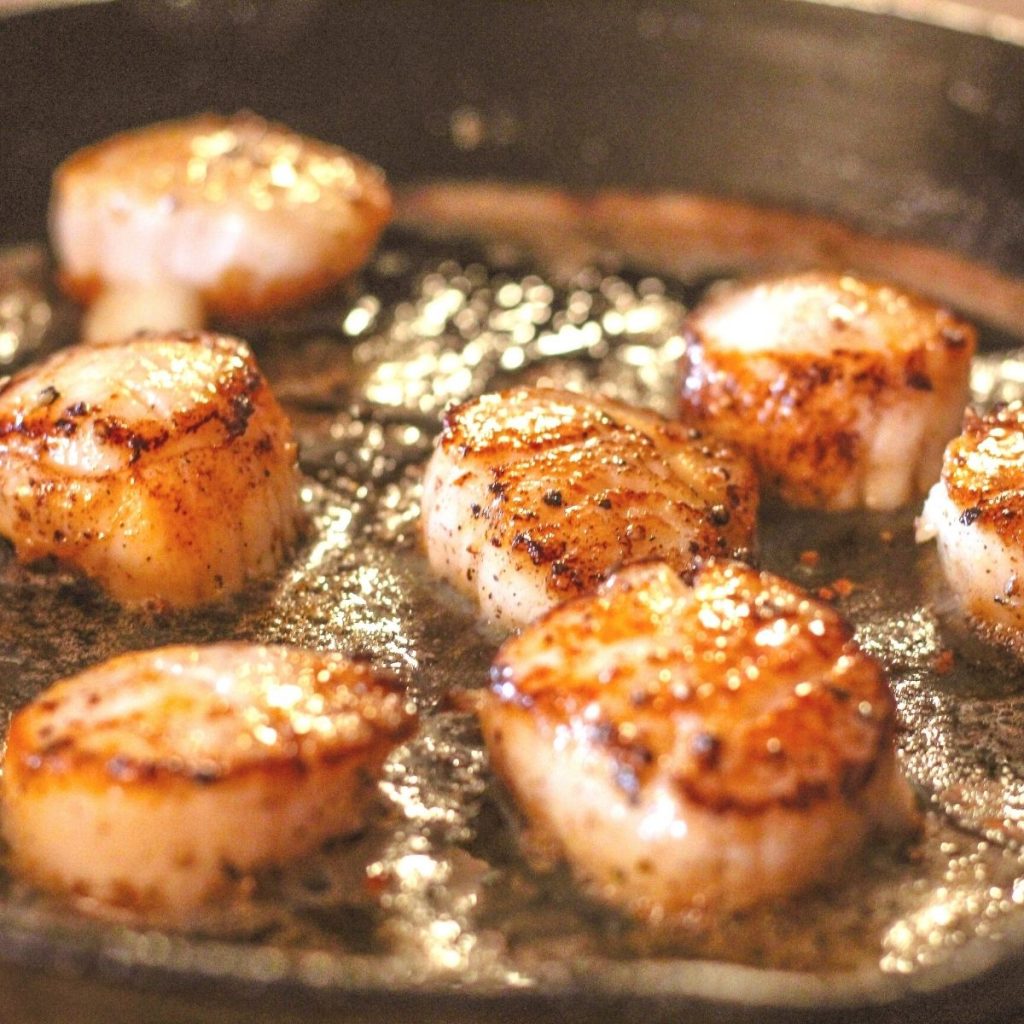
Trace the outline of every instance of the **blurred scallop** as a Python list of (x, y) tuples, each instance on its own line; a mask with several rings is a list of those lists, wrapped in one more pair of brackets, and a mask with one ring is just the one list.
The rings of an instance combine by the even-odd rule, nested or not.
[(121, 134), (72, 154), (55, 172), (50, 214), (51, 235), (64, 287), (83, 304), (101, 304), (86, 323), (89, 339), (119, 338), (133, 329), (188, 329), (200, 326), (206, 314), (236, 320), (266, 316), (307, 301), (337, 285), (364, 265), (391, 213), (391, 198), (381, 172), (353, 154), (248, 113), (225, 117), (212, 114), (157, 124)]

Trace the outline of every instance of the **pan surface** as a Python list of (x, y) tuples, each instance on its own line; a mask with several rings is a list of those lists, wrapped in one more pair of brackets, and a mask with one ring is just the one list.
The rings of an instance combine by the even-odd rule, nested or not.
[[(358, 290), (257, 339), (261, 361), (298, 424), (315, 531), (278, 584), (208, 617), (144, 621), (121, 614), (79, 582), (2, 563), (0, 617), (7, 671), (1, 706), (8, 711), (57, 676), (115, 651), (187, 637), (245, 636), (367, 651), (408, 680), (428, 718), (422, 735), (389, 764), (380, 819), (366, 836), (261, 882), (255, 903), (213, 917), (188, 939), (88, 922), (1, 879), (0, 924), (5, 1020), (90, 1020), (145, 1013), (148, 1020), (404, 1019), (841, 1020), (984, 1020), (1024, 1004), (1017, 978), (1024, 941), (1024, 862), (1019, 851), (1024, 744), (1017, 669), (969, 646), (944, 617), (933, 558), (911, 545), (912, 511), (894, 516), (768, 517), (764, 562), (812, 587), (854, 581), (844, 604), (865, 644), (889, 665), (905, 722), (903, 760), (930, 808), (926, 839), (911, 851), (874, 850), (834, 892), (688, 936), (649, 936), (576, 898), (564, 877), (536, 875), (516, 854), (516, 825), (489, 779), (473, 724), (443, 700), (449, 686), (481, 686), (496, 638), (476, 625), (470, 608), (436, 591), (414, 546), (418, 472), (444, 402), (509, 380), (540, 376), (595, 385), (656, 405), (669, 403), (679, 318), (703, 282), (674, 275), (635, 245), (625, 266), (599, 231), (559, 266), (523, 247), (426, 237), (421, 225), (392, 230)], [(242, 4), (210, 5), (220, 31), (182, 19), (190, 6), (139, 2), (35, 13), (0, 22), (3, 51), (0, 237), (8, 244), (42, 239), (49, 172), (63, 154), (116, 129), (197, 110), (251, 108), (369, 155), (403, 185), (443, 178), (547, 183), (574, 195), (614, 188), (697, 191), (827, 214), (877, 235), (931, 243), (989, 264), (1008, 279), (1024, 272), (1024, 53), (1012, 44), (893, 18), (794, 2), (580, 3), (465, 3), (276, 4), (249, 20)], [(975, 374), (979, 400), (1013, 383), (1021, 364), (991, 351)], [(574, 315), (578, 344), (556, 349), (543, 340)], [(11, 274), (33, 277), (37, 249), (8, 253)], [(46, 345), (73, 321), (56, 302)], [(507, 192), (511, 210), (536, 202), (533, 192)], [(962, 651), (951, 672), (934, 669), (943, 651)], [(635, 326), (603, 336), (611, 312)], [(569, 203), (571, 217), (589, 218), (600, 205)], [(514, 321), (527, 314), (540, 329), (516, 336)], [(822, 555), (812, 569), (799, 556), (810, 547)], [(451, 212), (459, 190), (435, 193)], [(988, 330), (990, 351), (1010, 341)], [(539, 219), (563, 216), (555, 199)]]

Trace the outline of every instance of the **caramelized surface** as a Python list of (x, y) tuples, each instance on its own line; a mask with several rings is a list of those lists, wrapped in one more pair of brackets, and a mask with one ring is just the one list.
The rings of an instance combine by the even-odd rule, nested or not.
[(492, 675), (492, 699), (522, 707), (557, 728), (558, 723), (584, 722), (589, 742), (600, 746), (641, 789), (654, 777), (667, 771), (680, 796), (719, 811), (761, 812), (773, 804), (808, 809), (818, 800), (853, 797), (864, 786), (893, 737), (896, 707), (878, 664), (856, 650), (849, 627), (833, 608), (814, 600), (777, 577), (734, 563), (714, 562), (697, 573), (692, 589), (681, 584), (665, 566), (626, 569), (598, 600), (569, 606), (502, 646)]
[(159, 786), (174, 778), (208, 784), (275, 765), (308, 769), (317, 763), (358, 756), (383, 741), (396, 742), (410, 733), (411, 721), (401, 692), (368, 665), (333, 654), (319, 654), (286, 647), (257, 647), (235, 643), (208, 647), (172, 646), (141, 654), (127, 654), (60, 683), (15, 716), (9, 734), (5, 774), (11, 786), (31, 786), (87, 774), (98, 784)]
[(985, 414), (970, 410), (965, 415), (962, 434), (949, 443), (946, 451), (942, 479), (949, 497), (962, 512), (963, 518), (985, 531), (990, 531), (1015, 547), (1024, 545), (1024, 403), (1018, 401), (996, 407)]
[(51, 556), (93, 578), (125, 604), (183, 607), (215, 600), (238, 591), (247, 581), (272, 574), (294, 542), (298, 531), (296, 452), (291, 426), (260, 373), (249, 347), (236, 339), (210, 334), (140, 335), (123, 342), (67, 348), (12, 377), (0, 390), (0, 532), (14, 544), (20, 559), (27, 562)]
[(425, 478), (423, 532), (431, 564), (457, 587), (478, 596), (488, 617), (524, 623), (564, 598), (591, 591), (620, 565), (647, 558), (661, 558), (682, 569), (711, 554), (749, 552), (753, 549), (758, 490), (748, 461), (724, 444), (653, 414), (615, 402), (554, 389), (520, 388), (484, 397), (449, 410)]
[(708, 300), (688, 319), (688, 345), (681, 362), (681, 409), (685, 417), (747, 447), (760, 466), (765, 483), (792, 504), (835, 510), (854, 507), (896, 508), (925, 492), (937, 476), (942, 447), (954, 431), (966, 401), (969, 364), (977, 340), (974, 328), (947, 310), (890, 286), (839, 274), (806, 273), (744, 285)]
[(785, 580), (734, 562), (712, 560), (696, 571), (690, 586), (661, 561), (626, 566), (593, 595), (564, 604), (501, 646), (479, 714), (491, 762), (526, 815), (534, 843), (539, 837), (565, 859), (586, 891), (652, 925), (697, 919), (707, 926), (738, 909), (782, 900), (815, 884), (835, 884), (870, 834), (912, 832), (915, 820), (908, 787), (897, 767), (892, 743), (895, 707), (880, 666), (858, 650), (842, 617)]

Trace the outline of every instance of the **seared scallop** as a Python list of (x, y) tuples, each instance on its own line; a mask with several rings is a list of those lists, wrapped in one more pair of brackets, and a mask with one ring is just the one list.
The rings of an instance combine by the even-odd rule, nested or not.
[(391, 212), (391, 198), (380, 172), (352, 154), (248, 113), (227, 117), (211, 115), (158, 124), (116, 136), (73, 154), (56, 171), (51, 204), (51, 232), (63, 284), (79, 301), (99, 303), (86, 327), (91, 339), (120, 338), (135, 329), (185, 329), (199, 326), (205, 311), (230, 318), (248, 318), (297, 304), (337, 284), (364, 264)]
[(73, 346), (11, 378), (0, 389), (0, 533), (12, 541), (22, 562), (51, 556), (97, 580), (116, 600), (132, 606), (183, 607), (212, 601), (238, 591), (248, 580), (272, 574), (296, 538), (299, 521), (296, 449), (289, 423), (244, 343), (222, 335), (143, 335), (115, 344)]
[(650, 413), (620, 403), (561, 390), (523, 387), (470, 401), (450, 410), (424, 478), (422, 533), (432, 567), (456, 587), (477, 599), (487, 618), (512, 625), (523, 624), (567, 598), (591, 591), (623, 563), (651, 558), (662, 558), (680, 570), (709, 555), (748, 551), (753, 545), (757, 502), (756, 480), (747, 460), (717, 441)]
[(837, 612), (777, 577), (735, 562), (715, 560), (698, 571), (690, 585), (662, 562), (627, 567), (596, 593), (557, 608), (501, 647), (479, 712), (492, 762), (540, 838), (563, 855), (592, 894), (646, 920), (670, 920), (694, 910), (727, 911), (782, 897), (833, 877), (873, 830), (905, 830), (916, 820), (908, 785), (898, 770), (893, 743), (896, 708), (880, 666), (858, 649)]
[(399, 688), (361, 661), (296, 649), (226, 643), (205, 647), (179, 646), (121, 656), (58, 683), (14, 715), (10, 728), (2, 784), (2, 824), (16, 870), (35, 886), (71, 897), (85, 910), (186, 927), (207, 903), (231, 892), (241, 875), (306, 854), (328, 838), (361, 828), (378, 769), (392, 748), (412, 731), (414, 719)]
[(977, 624), (995, 627), (1018, 646), (1024, 630), (1024, 404), (1016, 402), (983, 414), (967, 410), (961, 434), (947, 445), (941, 479), (931, 490), (918, 523), (918, 541), (937, 539), (940, 558), (948, 582), (964, 610)]
[(955, 433), (967, 399), (970, 362), (977, 338), (973, 327), (943, 308), (890, 286), (838, 274), (812, 273), (757, 282), (736, 288), (709, 300), (689, 317), (686, 352), (682, 360), (681, 410), (686, 421), (710, 425), (726, 439), (746, 446), (758, 462), (765, 483), (790, 504), (831, 510), (896, 508), (923, 494), (938, 476), (944, 445)]

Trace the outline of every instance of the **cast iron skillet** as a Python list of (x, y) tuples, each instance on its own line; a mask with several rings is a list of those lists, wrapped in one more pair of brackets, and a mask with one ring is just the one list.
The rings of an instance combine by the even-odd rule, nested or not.
[[(251, 108), (315, 135), (338, 141), (380, 163), (398, 185), (446, 177), (550, 183), (577, 192), (606, 187), (678, 189), (740, 198), (833, 216), (873, 233), (926, 241), (989, 263), (1009, 275), (1024, 275), (1024, 51), (1012, 43), (913, 21), (791, 0), (571, 0), (505, 2), (366, 0), (253, 4), (222, 0), (187, 20), (188, 6), (137, 0), (34, 13), (0, 21), (0, 243), (42, 238), (50, 170), (67, 152), (116, 130), (198, 110)], [(0, 972), (0, 1016), (5, 1021), (298, 1021), (321, 1015), (333, 1020), (446, 1021), (459, 1020), (981, 1020), (1020, 1009), (1024, 994), (1016, 980), (1024, 959), (1016, 954), (945, 988), (829, 1010), (824, 988), (794, 978), (792, 994), (759, 997), (756, 973), (730, 991), (632, 979), (627, 971), (600, 985), (462, 992), (453, 986), (391, 991), (357, 980), (323, 990), (274, 981), (273, 971), (214, 983), (208, 970), (191, 977), (117, 965), (61, 956), (30, 935), (8, 945)], [(506, 127), (465, 137), (465, 123)]]

